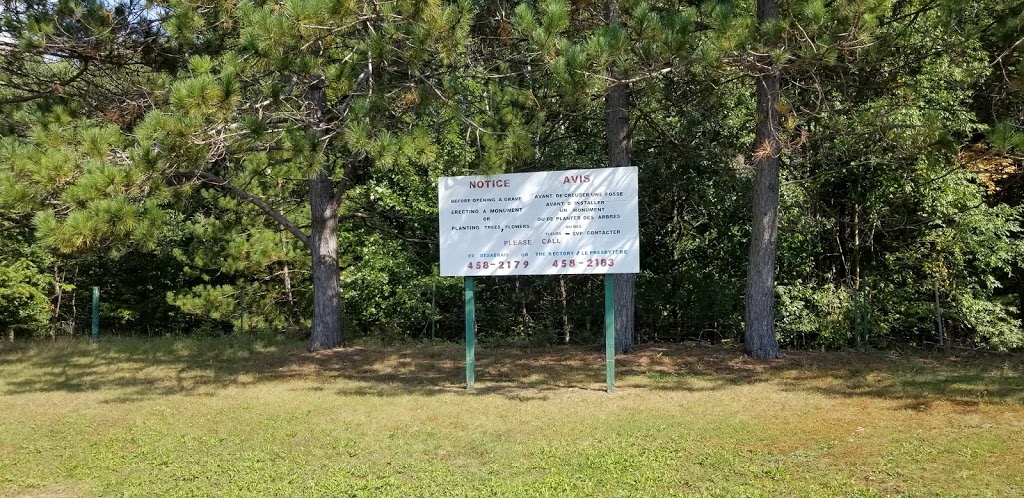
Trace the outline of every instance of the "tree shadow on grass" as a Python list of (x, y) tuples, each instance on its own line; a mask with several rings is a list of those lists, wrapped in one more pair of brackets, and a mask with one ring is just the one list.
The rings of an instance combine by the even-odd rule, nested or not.
[[(990, 403), (1024, 404), (1024, 355), (997, 355), (971, 352), (954, 357), (922, 352), (906, 355), (883, 352), (858, 353), (840, 352), (787, 351), (785, 359), (768, 362), (760, 362), (744, 356), (738, 348), (698, 346), (651, 346), (646, 354), (637, 356), (636, 373), (648, 377), (652, 389), (676, 390), (701, 386), (717, 387), (764, 382), (774, 384), (785, 390), (821, 393), (834, 396), (882, 398), (907, 401), (901, 406), (924, 409), (940, 401), (967, 407)], [(656, 349), (665, 349), (656, 355), (651, 355)]]
[[(95, 345), (77, 342), (0, 349), (0, 394), (109, 391), (108, 402), (125, 403), (173, 395), (209, 396), (217, 389), (271, 382), (305, 381), (295, 389), (326, 390), (342, 395), (375, 396), (465, 394), (464, 352), (460, 344), (405, 344), (397, 346), (352, 347), (319, 353), (305, 353), (302, 343), (286, 342), (267, 344), (252, 339), (231, 337), (210, 339), (115, 339)], [(953, 358), (924, 354), (901, 357), (886, 353), (829, 353), (790, 351), (782, 361), (760, 362), (746, 358), (738, 348), (695, 344), (643, 345), (637, 353), (616, 358), (619, 390), (710, 391), (757, 383), (773, 383), (782, 389), (851, 397), (867, 397), (906, 400), (906, 407), (925, 409), (938, 400), (970, 407), (992, 402), (1024, 404), (1024, 370), (1021, 356), (970, 356)], [(478, 348), (476, 394), (494, 394), (520, 400), (541, 400), (568, 394), (599, 395), (605, 391), (604, 351), (594, 347), (511, 348), (482, 346)]]

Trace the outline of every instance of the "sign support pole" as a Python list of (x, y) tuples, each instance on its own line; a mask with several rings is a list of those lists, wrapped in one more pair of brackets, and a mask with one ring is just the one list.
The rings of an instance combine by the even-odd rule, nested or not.
[(606, 357), (606, 369), (607, 391), (609, 394), (614, 393), (615, 369), (615, 331), (614, 286), (614, 274), (604, 274), (605, 292), (605, 335)]
[(475, 379), (475, 310), (474, 279), (471, 275), (464, 278), (465, 290), (465, 323), (466, 345), (466, 380), (467, 390), (473, 390)]

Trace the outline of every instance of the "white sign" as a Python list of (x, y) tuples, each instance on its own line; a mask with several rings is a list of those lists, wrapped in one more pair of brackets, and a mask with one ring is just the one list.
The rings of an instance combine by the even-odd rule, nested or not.
[(446, 177), (439, 179), (440, 256), (440, 272), (442, 276), (468, 276), (639, 273), (638, 181), (636, 167), (626, 167), (480, 176)]

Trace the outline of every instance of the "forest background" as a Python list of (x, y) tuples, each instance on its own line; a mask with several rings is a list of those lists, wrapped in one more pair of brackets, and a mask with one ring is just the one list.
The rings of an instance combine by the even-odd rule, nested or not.
[[(762, 214), (777, 221), (778, 239), (756, 261), (768, 270), (768, 324), (759, 328), (785, 347), (833, 349), (947, 345), (994, 349), (1024, 348), (1021, 211), (1024, 108), (1020, 46), (1024, 38), (1024, 4), (1002, 0), (724, 1), (541, 0), (536, 2), (408, 0), (177, 0), (149, 2), (3, 0), (0, 40), (0, 326), (10, 340), (86, 335), (92, 285), (101, 288), (104, 335), (273, 334), (310, 338), (310, 349), (333, 347), (351, 338), (457, 340), (462, 334), (462, 281), (438, 276), (437, 177), (630, 165), (639, 167), (642, 270), (618, 305), (635, 309), (635, 322), (618, 331), (638, 341), (691, 340), (743, 342), (749, 304), (748, 262)], [(481, 340), (597, 344), (602, 328), (601, 282), (597, 276), (479, 278), (477, 318)]]

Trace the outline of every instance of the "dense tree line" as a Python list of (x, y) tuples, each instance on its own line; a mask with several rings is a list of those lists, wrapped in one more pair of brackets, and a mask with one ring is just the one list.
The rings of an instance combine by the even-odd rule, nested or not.
[[(461, 332), (461, 281), (437, 276), (437, 177), (635, 164), (640, 171), (642, 272), (619, 281), (617, 349), (628, 352), (635, 340), (736, 340), (761, 359), (779, 356), (779, 346), (837, 348), (936, 344), (1005, 349), (1024, 346), (1021, 214), (1024, 137), (1021, 44), (1024, 39), (1024, 5), (1001, 0), (733, 1), (538, 0), (534, 1), (349, 0), (116, 2), (7, 0), (0, 13), (0, 325), (10, 338), (83, 334), (91, 286), (101, 286), (103, 329), (122, 334), (266, 333), (305, 336), (312, 350), (335, 347), (352, 337), (457, 339)], [(478, 281), (480, 335), (486, 340), (593, 343), (603, 324), (600, 281), (590, 276), (485, 278)]]

